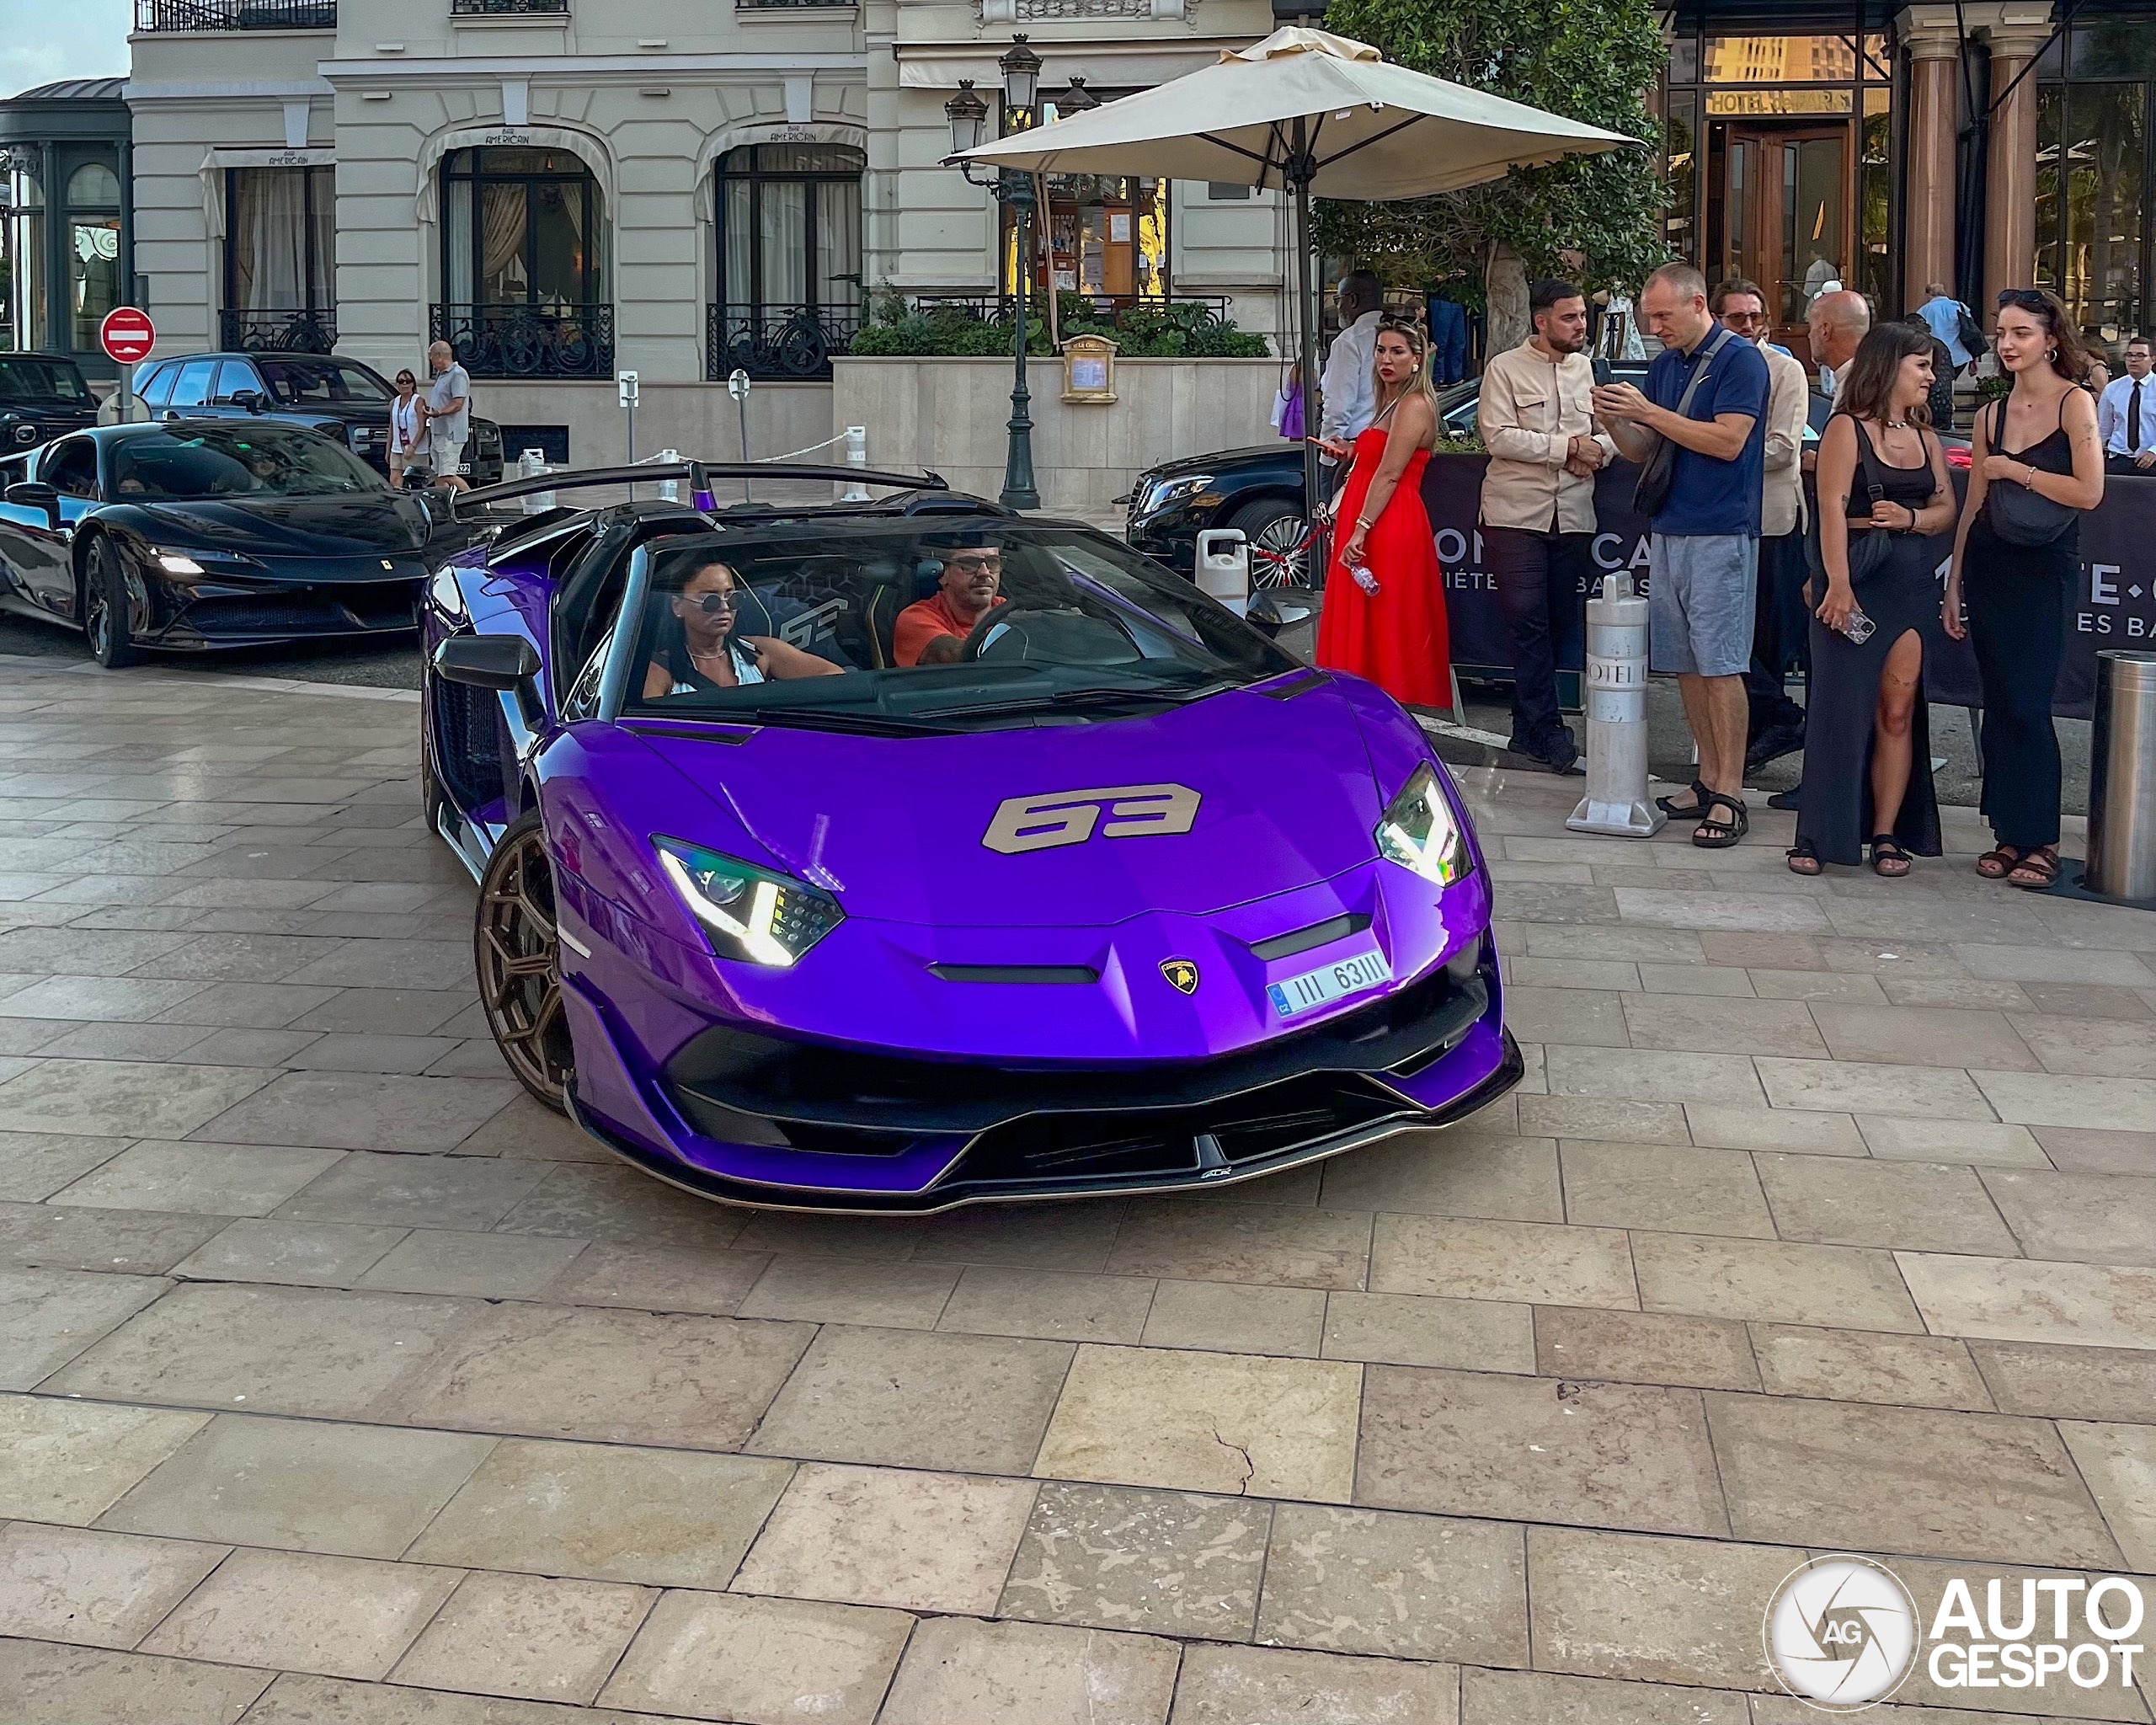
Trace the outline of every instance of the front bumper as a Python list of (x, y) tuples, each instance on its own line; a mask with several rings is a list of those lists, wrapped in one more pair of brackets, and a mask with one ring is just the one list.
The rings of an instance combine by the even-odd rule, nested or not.
[(1503, 1027), (1494, 948), (1486, 932), (1411, 985), (1342, 1016), (1229, 1056), (1139, 1066), (1037, 1069), (917, 1060), (714, 1028), (691, 1039), (660, 1069), (641, 1076), (623, 1048), (635, 1042), (611, 1008), (571, 982), (563, 990), (578, 1055), (572, 1109), (584, 1128), (650, 1173), (703, 1195), (759, 1207), (869, 1214), (926, 1214), (974, 1203), (1183, 1189), (1235, 1183), (1326, 1157), (1411, 1127), (1443, 1125), (1479, 1108), (1519, 1081), (1521, 1055)]
[(195, 588), (166, 585), (163, 628), (142, 638), (141, 644), (163, 649), (205, 650), (307, 638), (391, 635), (408, 633), (416, 627), (416, 607), (424, 581), (415, 576), (380, 580), (280, 581), (271, 579), (238, 582), (206, 580)]

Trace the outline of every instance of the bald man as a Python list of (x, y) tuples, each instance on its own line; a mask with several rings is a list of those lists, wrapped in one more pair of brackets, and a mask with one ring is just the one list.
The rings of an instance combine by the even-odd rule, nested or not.
[(1835, 387), (1827, 393), (1837, 395), (1852, 359), (1871, 324), (1870, 308), (1862, 294), (1844, 289), (1822, 295), (1807, 309), (1807, 322), (1812, 358), (1822, 373), (1832, 371)]
[(436, 339), (427, 351), (431, 379), (426, 406), (433, 465), (438, 483), (458, 490), (468, 490), (463, 451), (470, 430), (470, 380), (465, 369), (457, 361), (449, 343)]

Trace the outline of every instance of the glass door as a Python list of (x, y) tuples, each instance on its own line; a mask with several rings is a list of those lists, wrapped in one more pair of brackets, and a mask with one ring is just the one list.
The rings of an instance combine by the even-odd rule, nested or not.
[(1726, 219), (1723, 274), (1747, 275), (1764, 287), (1773, 325), (1770, 339), (1804, 359), (1810, 355), (1804, 315), (1810, 302), (1829, 282), (1850, 283), (1856, 254), (1851, 222), (1849, 126), (1845, 125), (1798, 129), (1730, 127), (1726, 155)]

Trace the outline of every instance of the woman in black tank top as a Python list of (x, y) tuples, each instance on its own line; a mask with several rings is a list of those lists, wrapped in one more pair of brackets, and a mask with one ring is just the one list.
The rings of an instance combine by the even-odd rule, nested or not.
[(1972, 644), (1983, 689), (1982, 804), (1998, 842), (1975, 865), (1984, 877), (2038, 890), (2057, 879), (2062, 766), (2051, 707), (2063, 650), (2066, 611), (2078, 573), (2078, 514), (2096, 507), (2103, 494), (2103, 459), (2094, 404), (2080, 384), (2089, 358), (2063, 303), (2041, 290), (2012, 289), (2000, 294), (1996, 345), (2000, 364), (2015, 379), (2010, 395), (1977, 415), (1973, 462), (1942, 611), (1947, 633)]
[(1814, 877), (1828, 863), (1860, 864), (1868, 842), (1873, 872), (1892, 879), (1908, 875), (1914, 856), (1936, 857), (1942, 850), (1923, 686), (1923, 663), (1939, 632), (1937, 594), (1927, 535), (1945, 531), (1954, 518), (1953, 494), (1939, 441), (1924, 420), (1935, 367), (1929, 334), (1903, 323), (1875, 328), (1857, 350), (1822, 442), (1817, 473), (1824, 585), (1812, 624), (1802, 799), (1789, 868)]

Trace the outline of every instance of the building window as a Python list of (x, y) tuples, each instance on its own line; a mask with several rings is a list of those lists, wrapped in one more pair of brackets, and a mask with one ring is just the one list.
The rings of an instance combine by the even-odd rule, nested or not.
[(11, 170), (8, 252), (11, 268), (11, 299), (15, 318), (13, 347), (27, 351), (45, 348), (47, 341), (45, 264), (45, 215), (42, 188), (37, 174), (19, 158)]
[(2036, 280), (2061, 295), (2084, 334), (2116, 356), (2127, 338), (2146, 330), (2149, 318), (2146, 285), (2156, 274), (2156, 237), (2148, 219), (2148, 188), (2156, 183), (2156, 131), (2150, 116), (2156, 98), (2156, 51), (2146, 29), (2108, 24), (2074, 28), (2067, 59), (2070, 78), (2039, 85)]
[(738, 367), (762, 377), (827, 378), (831, 354), (844, 352), (861, 323), (861, 184), (867, 158), (857, 149), (835, 145), (776, 143), (740, 147), (727, 152), (717, 167), (716, 206), (720, 299), (712, 309), (707, 369), (715, 377)]
[(120, 189), (113, 168), (99, 162), (77, 166), (67, 179), (67, 285), (71, 345), (77, 352), (99, 349), (100, 328), (105, 316), (123, 301), (120, 273)]
[(318, 168), (227, 169), (227, 212), (221, 342), (227, 349), (270, 349), (328, 353), (334, 347), (334, 168)]
[(605, 296), (605, 212), (599, 185), (582, 160), (567, 151), (526, 147), (493, 147), (456, 150), (444, 162), (442, 277), (448, 299), (435, 307), (433, 336), (450, 342), (469, 370), (488, 377), (604, 376), (612, 369), (613, 309)]

